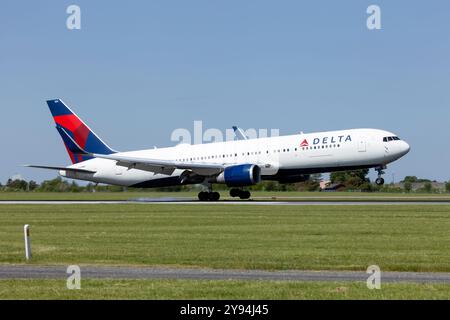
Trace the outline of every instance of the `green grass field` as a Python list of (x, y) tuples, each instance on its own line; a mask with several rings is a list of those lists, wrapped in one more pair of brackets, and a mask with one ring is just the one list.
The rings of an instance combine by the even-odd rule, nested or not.
[[(259, 200), (270, 200), (274, 199), (281, 200), (311, 201), (317, 198), (321, 201), (329, 199), (330, 201), (349, 200), (356, 201), (360, 200), (367, 201), (384, 201), (389, 200), (402, 201), (450, 201), (450, 194), (433, 194), (403, 193), (383, 193), (351, 192), (278, 192), (252, 191), (252, 197)], [(40, 192), (0, 192), (0, 201), (11, 200), (113, 200), (127, 200), (139, 198), (188, 198), (197, 199), (197, 192), (158, 192), (153, 191), (149, 192), (119, 192), (71, 193), (67, 192), (61, 193), (54, 192), (50, 193)], [(235, 199), (228, 196), (228, 191), (224, 190), (220, 191), (222, 199)]]
[(188, 197), (196, 198), (198, 193), (190, 192), (174, 192), (170, 193), (166, 192), (98, 192), (92, 193), (82, 192), (78, 193), (62, 192), (61, 193), (55, 192), (0, 192), (0, 201), (13, 200), (19, 201), (26, 200), (40, 201), (49, 200), (61, 201), (66, 200), (126, 200), (146, 197), (150, 198), (173, 197), (179, 198)]
[(392, 284), (383, 284), (380, 290), (369, 290), (364, 283), (332, 282), (294, 282), (217, 280), (213, 281), (199, 280), (85, 280), (81, 279), (81, 290), (67, 290), (65, 280), (0, 280), (0, 299), (138, 299), (266, 299), (270, 300), (281, 299), (450, 299), (450, 285), (434, 284), (408, 284), (404, 283)]
[(121, 265), (157, 265), (195, 267), (282, 270), (290, 269), (333, 270), (365, 270), (368, 265), (376, 264), (386, 271), (450, 271), (450, 206), (444, 205), (348, 206), (259, 206), (237, 205), (171, 205), (131, 204), (81, 205), (0, 205), (0, 263), (24, 263), (22, 227), (30, 223), (34, 256), (32, 264), (98, 264)]
[[(450, 205), (435, 205), (307, 206), (191, 205), (149, 204), (65, 205), (0, 205), (0, 264), (24, 264), (23, 224), (31, 224), (33, 259), (29, 264), (41, 265), (68, 264), (91, 265), (125, 265), (283, 270), (295, 269), (306, 270), (366, 270), (367, 266), (377, 263), (383, 271), (435, 271), (450, 272)], [(364, 283), (326, 283), (304, 282), (246, 281), (136, 280), (92, 280), (84, 279), (82, 290), (77, 293), (65, 289), (65, 282), (58, 280), (0, 280), (0, 298), (144, 298), (163, 299), (232, 298), (241, 299), (265, 298), (295, 299), (308, 298), (357, 299), (450, 298), (450, 285), (386, 284), (381, 291), (367, 290)]]

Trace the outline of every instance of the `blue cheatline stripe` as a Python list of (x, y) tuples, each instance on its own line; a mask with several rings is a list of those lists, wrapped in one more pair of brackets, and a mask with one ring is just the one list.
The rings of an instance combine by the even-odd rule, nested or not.
[(148, 188), (161, 187), (174, 186), (181, 185), (181, 180), (179, 176), (174, 176), (172, 177), (162, 178), (145, 181), (132, 185), (129, 187), (142, 188)]

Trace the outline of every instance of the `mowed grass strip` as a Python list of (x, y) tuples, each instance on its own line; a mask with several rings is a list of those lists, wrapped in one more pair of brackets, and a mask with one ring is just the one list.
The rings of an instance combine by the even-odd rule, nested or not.
[(81, 264), (130, 265), (279, 270), (299, 269), (304, 270), (365, 270), (371, 264), (379, 265), (382, 271), (437, 271), (450, 272), (450, 205), (341, 206), (269, 206), (233, 205), (177, 205), (133, 204), (81, 205), (0, 205), (0, 263), (24, 263), (23, 224), (30, 224), (33, 256), (32, 264)]
[(101, 280), (81, 279), (81, 290), (67, 290), (65, 280), (0, 280), (0, 299), (270, 299), (423, 299), (450, 299), (450, 285), (440, 284), (428, 284), (392, 283), (382, 285), (380, 290), (369, 290), (365, 283), (333, 282), (293, 282), (216, 280), (212, 281), (200, 280)]
[(139, 198), (182, 198), (187, 197), (195, 199), (197, 198), (197, 192), (96, 192), (92, 193), (86, 192), (0, 192), (0, 201), (76, 201), (94, 201), (98, 200), (109, 201), (117, 201), (134, 199)]
[[(387, 201), (391, 200), (400, 201), (450, 201), (450, 194), (430, 194), (408, 193), (382, 193), (374, 192), (370, 193), (362, 192), (304, 192), (252, 191), (252, 197), (257, 200), (273, 200), (273, 199), (285, 201), (328, 201)], [(0, 201), (23, 201), (27, 200), (36, 201), (71, 201), (93, 201), (97, 200), (112, 201), (130, 200), (140, 198), (189, 198), (192, 200), (197, 200), (197, 192), (164, 192), (150, 191), (148, 192), (97, 192), (93, 193), (83, 192), (60, 192), (0, 192)], [(238, 200), (228, 196), (228, 190), (218, 190), (221, 194), (221, 199)]]

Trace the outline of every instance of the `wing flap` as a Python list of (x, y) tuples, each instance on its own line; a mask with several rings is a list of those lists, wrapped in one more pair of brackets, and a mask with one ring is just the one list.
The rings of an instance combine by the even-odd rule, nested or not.
[(113, 154), (109, 155), (92, 154), (94, 157), (118, 161), (116, 165), (124, 166), (130, 168), (134, 168), (142, 170), (167, 174), (169, 174), (164, 172), (170, 172), (169, 175), (176, 169), (184, 169), (189, 170), (200, 175), (205, 175), (207, 176), (217, 174), (223, 171), (225, 167), (223, 164), (197, 163), (193, 162), (184, 163), (170, 160), (148, 159), (149, 158), (131, 157)]
[(129, 169), (136, 169), (140, 170), (147, 171), (159, 174), (171, 175), (175, 170), (175, 168), (171, 167), (165, 167), (153, 165), (138, 163), (134, 163), (122, 161), (118, 161), (117, 160), (116, 165), (126, 167)]

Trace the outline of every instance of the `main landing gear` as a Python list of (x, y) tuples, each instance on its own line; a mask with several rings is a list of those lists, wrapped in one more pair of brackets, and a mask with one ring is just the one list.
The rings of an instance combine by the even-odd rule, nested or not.
[(252, 194), (248, 191), (240, 189), (235, 188), (231, 188), (229, 193), (231, 197), (238, 197), (241, 199), (249, 199), (251, 195)]
[(214, 192), (201, 191), (198, 195), (198, 199), (201, 201), (217, 201), (220, 199), (220, 195), (218, 192)]
[[(211, 185), (207, 185), (208, 187), (208, 191), (202, 191), (198, 193), (198, 199), (201, 201), (217, 201), (220, 199), (220, 195), (218, 192), (214, 192), (212, 191), (212, 187)], [(251, 197), (251, 193), (248, 191), (236, 188), (232, 188), (231, 190), (230, 188), (230, 196), (233, 197), (238, 197), (243, 200), (245, 199), (249, 199)]]
[(378, 172), (378, 177), (375, 181), (376, 184), (380, 186), (383, 185), (385, 181), (384, 180), (382, 177), (382, 176), (385, 172), (382, 170), (387, 168), (385, 167), (387, 166), (380, 166), (382, 167), (378, 167), (374, 169)]
[(207, 183), (208, 191), (202, 191), (198, 193), (198, 199), (201, 201), (218, 201), (220, 198), (220, 194), (217, 192), (213, 192), (212, 189), (212, 185)]

